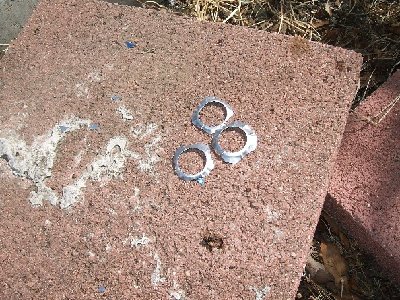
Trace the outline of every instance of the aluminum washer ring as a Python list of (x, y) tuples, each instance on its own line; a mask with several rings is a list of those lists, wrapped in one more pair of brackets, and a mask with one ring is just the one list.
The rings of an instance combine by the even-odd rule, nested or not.
[[(212, 141), (212, 146), (215, 152), (221, 157), (223, 161), (228, 163), (235, 164), (237, 163), (245, 156), (256, 149), (257, 145), (257, 137), (253, 129), (248, 125), (240, 121), (236, 121), (232, 123), (217, 131), (214, 135)], [(246, 143), (244, 147), (240, 150), (236, 152), (230, 152), (223, 150), (219, 144), (219, 140), (222, 133), (226, 130), (231, 129), (231, 128), (235, 129), (235, 128), (239, 129), (245, 133), (246, 137)]]
[[(197, 180), (206, 177), (211, 172), (214, 167), (214, 163), (212, 159), (210, 147), (207, 145), (198, 143), (187, 146), (184, 145), (179, 147), (175, 152), (173, 159), (173, 165), (176, 175), (181, 179), (186, 181)], [(191, 150), (197, 150), (203, 153), (205, 157), (206, 161), (204, 168), (199, 172), (195, 174), (187, 174), (183, 172), (179, 165), (179, 159), (181, 154)]]
[[(209, 134), (213, 134), (218, 130), (224, 127), (229, 118), (233, 116), (234, 112), (232, 108), (226, 103), (222, 100), (218, 98), (213, 96), (208, 96), (210, 97), (207, 97), (197, 106), (192, 115), (192, 121), (193, 125)], [(215, 103), (219, 104), (223, 106), (225, 111), (225, 118), (223, 122), (219, 125), (215, 126), (210, 126), (203, 123), (200, 119), (200, 113), (203, 108), (210, 103)]]

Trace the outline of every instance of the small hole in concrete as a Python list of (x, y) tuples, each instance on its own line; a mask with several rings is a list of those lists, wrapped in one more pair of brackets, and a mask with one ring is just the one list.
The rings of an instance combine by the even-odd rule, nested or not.
[(343, 72), (345, 69), (345, 62), (340, 60), (336, 62), (336, 67), (339, 72)]
[(222, 249), (224, 244), (223, 238), (213, 234), (212, 234), (204, 237), (200, 244), (201, 245), (211, 252), (214, 250), (212, 249)]
[(224, 121), (226, 117), (226, 113), (225, 109), (223, 105), (219, 103), (209, 103), (201, 110), (200, 115), (200, 120), (205, 124), (209, 126), (215, 126), (220, 125)]
[(206, 159), (203, 152), (200, 151), (196, 149), (190, 149), (180, 155), (179, 160), (179, 166), (184, 173), (189, 174), (196, 174), (201, 171), (204, 167), (206, 163)]
[(111, 150), (110, 154), (113, 156), (117, 155), (117, 154), (121, 153), (121, 147), (119, 145), (115, 145)]
[(246, 137), (245, 133), (241, 130), (237, 128), (228, 128), (227, 130), (223, 131), (223, 132), (219, 140), (219, 143), (222, 148), (226, 151), (231, 152), (235, 152), (239, 151), (245, 146), (246, 142)]
[(5, 154), (4, 154), (0, 157), (3, 159), (8, 162), (9, 162), (9, 157)]

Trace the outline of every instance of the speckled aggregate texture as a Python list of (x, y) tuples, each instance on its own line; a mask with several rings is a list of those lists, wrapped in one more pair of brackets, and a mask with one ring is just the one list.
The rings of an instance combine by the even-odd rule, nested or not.
[(400, 71), (397, 71), (384, 85), (370, 96), (364, 102), (349, 118), (333, 174), (326, 205), (326, 209), (338, 217), (337, 218), (369, 253), (373, 254), (389, 274), (391, 278), (400, 282), (400, 137), (400, 78)]
[[(1, 156), (0, 223), (1, 299), (97, 299), (103, 296), (110, 299), (293, 299), (296, 291), (327, 189), (330, 171), (344, 127), (350, 102), (356, 91), (362, 56), (352, 52), (295, 38), (232, 26), (200, 22), (161, 11), (137, 9), (93, 1), (42, 0), (27, 26), (0, 63), (0, 146)], [(212, 138), (191, 125), (190, 118), (195, 107), (205, 96), (216, 96), (228, 102), (236, 112), (233, 118), (249, 124), (258, 134), (258, 148), (236, 165), (225, 164), (213, 154), (215, 167), (203, 186), (195, 182), (184, 182), (174, 175), (171, 163), (174, 150), (182, 144), (199, 143), (210, 144)], [(126, 48), (125, 41), (136, 42), (136, 47)]]

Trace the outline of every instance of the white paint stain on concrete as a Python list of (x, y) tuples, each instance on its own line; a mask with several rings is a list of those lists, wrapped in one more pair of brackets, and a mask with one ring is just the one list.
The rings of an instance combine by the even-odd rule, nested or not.
[(176, 291), (172, 291), (170, 294), (171, 300), (184, 300), (185, 298), (185, 292), (183, 290), (180, 290)]
[(134, 187), (134, 191), (133, 189), (134, 193), (133, 197), (134, 195), (134, 198), (139, 199), (140, 195), (140, 189), (138, 187)]
[[(138, 125), (137, 133), (142, 132), (141, 137), (154, 134), (151, 140), (143, 145), (144, 153), (140, 154), (128, 150), (128, 138), (121, 136), (112, 137), (108, 142), (104, 150), (100, 152), (75, 181), (64, 187), (61, 196), (45, 184), (52, 175), (52, 170), (57, 153), (58, 146), (68, 133), (84, 128), (89, 129), (92, 121), (72, 117), (54, 126), (49, 132), (36, 138), (31, 145), (27, 145), (25, 141), (13, 130), (0, 130), (0, 158), (5, 159), (13, 174), (33, 182), (36, 189), (30, 193), (29, 200), (33, 206), (42, 206), (44, 201), (48, 201), (53, 205), (68, 208), (83, 199), (83, 191), (88, 181), (106, 181), (112, 179), (122, 178), (126, 163), (130, 158), (137, 161), (139, 170), (148, 173), (152, 172), (156, 164), (160, 159), (157, 152), (161, 139), (160, 135), (154, 135), (157, 126), (153, 124), (145, 125)], [(80, 152), (74, 161), (75, 165), (79, 164), (83, 153)], [(134, 190), (135, 197), (139, 197), (139, 191)]]
[(266, 218), (268, 222), (276, 222), (280, 217), (280, 213), (274, 210), (269, 206), (267, 205), (265, 209), (264, 210), (266, 214)]
[(140, 246), (147, 245), (150, 241), (150, 239), (143, 234), (141, 238), (135, 238), (131, 240), (131, 247), (136, 247), (136, 248)]
[(284, 231), (283, 231), (277, 227), (276, 226), (272, 226), (272, 231), (273, 229), (274, 236), (277, 240), (281, 240), (284, 236)]
[(84, 80), (79, 82), (75, 85), (75, 89), (77, 97), (81, 97), (88, 98), (90, 97), (90, 93), (89, 86), (93, 83), (100, 82), (102, 79), (102, 73), (96, 70), (92, 72), (90, 72), (87, 76), (87, 80)]
[(160, 148), (161, 137), (160, 135), (156, 135), (150, 142), (145, 144), (144, 148), (145, 152), (145, 156), (139, 161), (138, 169), (143, 172), (153, 172), (155, 166), (160, 160), (160, 158), (156, 151)]
[[(180, 286), (174, 278), (173, 283), (173, 288), (171, 292), (170, 291), (170, 296), (171, 300), (185, 300), (185, 291), (180, 288)], [(173, 277), (177, 276), (176, 275), (176, 272), (173, 272)]]
[(160, 134), (155, 134), (158, 128), (157, 124), (151, 123), (148, 124), (140, 124), (136, 126), (131, 128), (131, 133), (134, 138), (139, 140), (150, 139), (150, 141), (145, 144), (144, 148), (145, 154), (139, 162), (138, 169), (143, 172), (152, 172), (156, 164), (160, 161), (160, 157), (157, 153), (160, 148), (160, 144), (162, 139)]
[(139, 248), (140, 246), (144, 246), (150, 243), (151, 242), (150, 238), (149, 238), (143, 233), (141, 237), (137, 237), (137, 236), (134, 237), (130, 235), (128, 238), (123, 241), (123, 244), (128, 244), (133, 248)]
[(113, 216), (117, 216), (118, 214), (113, 208), (109, 208), (107, 209), (109, 213), (109, 214)]
[(94, 71), (89, 73), (87, 77), (88, 78), (90, 82), (100, 82), (102, 80), (102, 76), (101, 72), (100, 72), (96, 70)]
[(82, 97), (89, 98), (89, 88), (86, 83), (82, 82), (80, 82), (75, 85), (76, 93), (77, 97)]
[(140, 197), (140, 189), (136, 187), (135, 187), (133, 192), (134, 192), (132, 197), (131, 195), (131, 199), (136, 201), (136, 203), (132, 210), (132, 212), (136, 212), (141, 210), (142, 209)]
[(105, 247), (106, 252), (109, 253), (112, 251), (113, 247), (110, 243), (107, 243), (107, 245)]
[(37, 137), (30, 146), (14, 132), (10, 131), (0, 132), (0, 156), (6, 160), (14, 175), (31, 180), (36, 185), (37, 193), (36, 199), (33, 199), (33, 204), (37, 204), (42, 203), (42, 198), (48, 199), (53, 205), (57, 205), (57, 198), (54, 192), (45, 185), (45, 180), (51, 176), (53, 164), (56, 156), (56, 149), (60, 142), (68, 133), (90, 125), (91, 121), (76, 118), (72, 118), (57, 125), (48, 133), (42, 136)]
[(155, 269), (154, 270), (151, 276), (151, 284), (155, 287), (165, 282), (165, 277), (162, 277), (162, 266), (160, 258), (157, 252), (154, 255), (154, 259), (156, 263)]
[(135, 127), (132, 127), (131, 130), (133, 136), (139, 139), (143, 139), (153, 134), (157, 129), (158, 128), (156, 124), (152, 123), (148, 123), (150, 124), (143, 125), (139, 125)]
[(64, 187), (62, 191), (62, 196), (60, 197), (43, 183), (38, 186), (38, 191), (31, 192), (30, 202), (34, 205), (41, 205), (46, 198), (49, 196), (53, 205), (59, 204), (61, 208), (66, 208), (74, 204), (83, 199), (83, 190), (89, 180), (95, 181), (99, 181), (104, 178), (111, 179), (121, 178), (123, 173), (126, 161), (130, 158), (139, 159), (139, 155), (128, 150), (127, 147), (127, 138), (117, 136), (110, 139), (103, 154), (97, 156), (94, 160), (78, 178), (75, 182)]
[(133, 115), (130, 111), (130, 110), (123, 106), (119, 106), (121, 107), (118, 107), (117, 112), (120, 113), (123, 120), (129, 121), (133, 120)]
[(255, 294), (255, 300), (266, 300), (266, 296), (267, 296), (271, 289), (269, 286), (265, 286), (262, 288), (258, 288), (250, 287), (250, 290), (254, 292)]

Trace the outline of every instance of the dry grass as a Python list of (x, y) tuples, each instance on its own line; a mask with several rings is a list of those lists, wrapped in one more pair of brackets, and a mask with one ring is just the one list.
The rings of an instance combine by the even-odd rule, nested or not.
[(316, 28), (322, 24), (312, 16), (312, 13), (306, 13), (303, 18), (298, 18), (298, 9), (305, 5), (303, 3), (292, 1), (281, 1), (278, 5), (274, 5), (271, 1), (255, 0), (197, 0), (188, 2), (188, 8), (192, 11), (192, 15), (201, 20), (207, 20), (215, 22), (231, 23), (232, 24), (288, 34), (298, 35), (313, 40), (321, 40), (321, 37)]

